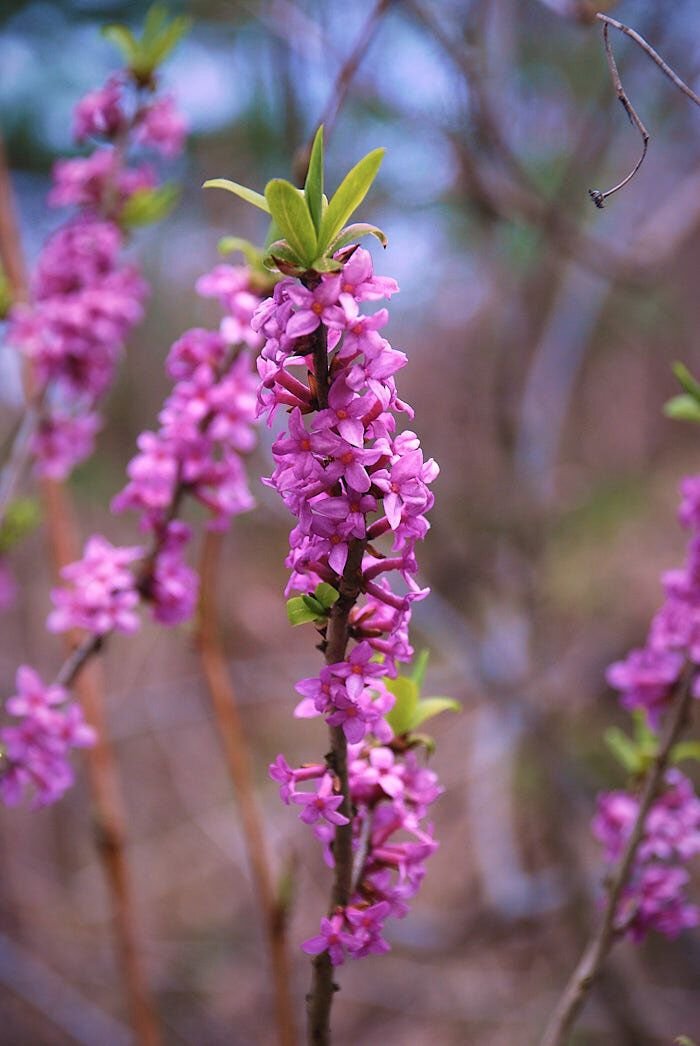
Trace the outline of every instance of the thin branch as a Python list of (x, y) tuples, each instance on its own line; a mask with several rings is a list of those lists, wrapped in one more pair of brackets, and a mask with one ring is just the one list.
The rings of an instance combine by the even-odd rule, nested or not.
[[(137, 923), (126, 856), (123, 806), (115, 757), (108, 738), (104, 702), (104, 684), (97, 665), (92, 665), (89, 673), (82, 670), (102, 644), (95, 636), (81, 645), (74, 634), (65, 638), (70, 654), (58, 677), (70, 682), (76, 681), (76, 690), (88, 721), (97, 731), (97, 742), (86, 754), (91, 795), (95, 810), (95, 833), (98, 852), (109, 887), (121, 972), (129, 999), (134, 1031), (140, 1046), (158, 1046), (160, 1038), (156, 1013), (142, 965)], [(29, 301), (29, 285), (18, 229), (8, 166), (0, 139), (0, 257), (16, 303)], [(68, 490), (53, 481), (44, 478), (40, 486), (47, 524), (51, 558), (55, 574), (78, 557), (79, 537)], [(23, 381), (27, 405), (34, 401), (35, 381), (29, 362), (24, 367)]]
[(612, 80), (617, 96), (633, 126), (639, 131), (643, 144), (641, 156), (634, 167), (623, 180), (610, 189), (604, 192), (596, 189), (590, 189), (589, 194), (598, 209), (603, 209), (605, 199), (615, 193), (629, 183), (643, 164), (647, 151), (650, 137), (646, 128), (636, 112), (623, 88), (609, 37), (609, 26), (606, 21), (603, 25), (603, 34), (606, 57)]
[[(338, 812), (349, 819), (347, 824), (336, 827), (333, 846), (334, 877), (329, 914), (349, 903), (353, 878), (352, 827), (352, 806), (350, 797), (347, 758), (347, 742), (341, 726), (329, 727), (331, 750), (327, 757), (327, 763), (337, 780), (342, 802)], [(355, 538), (350, 541), (347, 561), (339, 586), (339, 597), (331, 609), (326, 634), (324, 652), (326, 664), (330, 665), (344, 660), (349, 638), (349, 615), (360, 593), (362, 577), (362, 561), (367, 540)], [(338, 989), (333, 980), (333, 969), (328, 951), (324, 951), (312, 960), (312, 984), (307, 996), (308, 1042), (313, 1046), (328, 1046), (330, 1042), (330, 1015), (334, 992)], [(314, 335), (314, 362), (317, 402), (324, 406), (328, 403), (329, 380), (325, 329), (322, 324)]]
[(610, 950), (622, 932), (615, 922), (619, 901), (630, 878), (635, 858), (645, 830), (646, 820), (668, 765), (672, 748), (687, 723), (692, 700), (691, 676), (688, 672), (679, 686), (675, 704), (670, 711), (658, 752), (647, 774), (640, 797), (638, 812), (623, 854), (609, 884), (604, 913), (568, 983), (552, 1016), (539, 1046), (564, 1046), (576, 1020)]
[(32, 438), (37, 428), (39, 420), (39, 411), (35, 405), (27, 404), (15, 433), (7, 459), (0, 473), (0, 527), (4, 521), (7, 511), (22, 478), (29, 456), (29, 450)]
[(640, 34), (621, 22), (605, 14), (598, 12), (596, 16), (597, 20), (618, 30), (634, 41), (661, 70), (673, 84), (695, 104), (700, 106), (700, 98), (675, 72), (647, 42)]
[(240, 716), (236, 696), (227, 667), (219, 627), (216, 599), (216, 583), (220, 573), (220, 557), (223, 535), (209, 530), (204, 541), (199, 571), (201, 582), (196, 642), (209, 692), (228, 770), (235, 789), (251, 874), (263, 918), (272, 969), (279, 1046), (294, 1046), (296, 1039), (294, 1012), (290, 993), (291, 981), (286, 939), (286, 912), (276, 896), (262, 829), (262, 817), (256, 800), (249, 748)]
[[(334, 83), (326, 106), (320, 118), (313, 129), (313, 133), (320, 124), (324, 124), (326, 140), (330, 137), (352, 82), (383, 17), (394, 0), (378, 0), (367, 19), (359, 34), (355, 44), (339, 71)], [(299, 149), (292, 163), (293, 174), (299, 185), (304, 183), (308, 166), (312, 143), (312, 139)]]
[(627, 176), (612, 188), (604, 192), (593, 188), (588, 192), (597, 208), (603, 208), (605, 200), (629, 183), (641, 167), (646, 156), (650, 137), (648, 132), (631, 103), (623, 87), (609, 38), (609, 27), (612, 26), (635, 41), (678, 89), (700, 107), (700, 98), (674, 71), (646, 41), (643, 37), (634, 30), (615, 19), (598, 12), (595, 17), (602, 22), (605, 53), (614, 87), (619, 100), (625, 110), (630, 121), (639, 132), (643, 143), (642, 153), (637, 163)]

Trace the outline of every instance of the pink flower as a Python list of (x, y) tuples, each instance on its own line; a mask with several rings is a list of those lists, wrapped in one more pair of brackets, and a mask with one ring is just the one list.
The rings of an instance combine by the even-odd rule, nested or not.
[(157, 150), (165, 156), (174, 157), (182, 151), (187, 130), (186, 120), (178, 110), (172, 96), (164, 96), (150, 103), (139, 111), (134, 139), (141, 144)]
[(144, 550), (139, 547), (115, 547), (98, 534), (86, 541), (84, 558), (63, 568), (61, 575), (71, 586), (52, 590), (52, 598), (56, 608), (49, 616), (47, 626), (50, 631), (63, 632), (75, 628), (84, 629), (96, 635), (105, 635), (114, 630), (130, 633), (139, 629), (139, 618), (135, 611), (139, 603), (139, 598), (130, 564), (144, 556)]

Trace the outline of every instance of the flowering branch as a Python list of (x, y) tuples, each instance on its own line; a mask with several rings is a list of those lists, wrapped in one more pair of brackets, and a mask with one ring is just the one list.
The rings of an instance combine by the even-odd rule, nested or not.
[(639, 799), (638, 811), (618, 866), (609, 881), (604, 912), (552, 1015), (541, 1042), (541, 1046), (564, 1046), (576, 1020), (611, 948), (624, 934), (628, 926), (619, 923), (619, 904), (630, 879), (636, 857), (643, 839), (648, 817), (655, 801), (671, 759), (672, 750), (688, 721), (693, 696), (692, 687), (692, 674), (688, 672), (679, 685), (673, 707), (669, 711), (666, 727), (656, 756), (646, 775)]
[[(109, 743), (104, 712), (104, 686), (96, 668), (79, 682), (78, 695), (88, 721), (99, 734), (90, 735), (87, 760), (90, 789), (95, 809), (95, 835), (98, 853), (109, 889), (122, 975), (128, 994), (134, 1029), (140, 1046), (157, 1046), (160, 1041), (155, 1010), (141, 963), (138, 933), (124, 842), (124, 821), (119, 783), (113, 752)], [(6, 160), (0, 141), (0, 255), (16, 302), (26, 301), (29, 293), (25, 266), (19, 239)], [(56, 574), (74, 557), (77, 539), (72, 522), (69, 495), (51, 480), (43, 477), (40, 484), (46, 515), (53, 564)], [(99, 646), (92, 637), (70, 655), (59, 677), (59, 689), (73, 680)], [(31, 408), (34, 383), (31, 363), (27, 361), (24, 374), (25, 393)], [(82, 724), (73, 717), (74, 744), (87, 744), (87, 736), (81, 737)], [(58, 725), (69, 727), (70, 721), (67, 715)], [(75, 641), (67, 636), (69, 647)]]

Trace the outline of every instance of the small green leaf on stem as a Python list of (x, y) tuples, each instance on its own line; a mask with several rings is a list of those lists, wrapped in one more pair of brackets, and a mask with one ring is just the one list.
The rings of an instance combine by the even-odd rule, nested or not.
[(340, 233), (332, 242), (327, 249), (329, 254), (333, 254), (338, 250), (347, 245), (355, 242), (367, 235), (372, 235), (386, 248), (388, 240), (384, 232), (376, 226), (366, 223), (356, 223), (345, 227)]
[(266, 185), (265, 196), (272, 218), (282, 231), (283, 235), (302, 263), (310, 266), (317, 253), (317, 235), (307, 202), (302, 192), (285, 179), (274, 179)]
[(676, 361), (673, 365), (672, 369), (675, 376), (685, 391), (696, 400), (700, 403), (700, 383), (693, 376), (687, 367), (680, 361)]
[(308, 607), (303, 597), (293, 597), (288, 599), (286, 604), (288, 620), (292, 626), (296, 626), (316, 621), (319, 616), (318, 612)]
[(414, 729), (430, 719), (446, 711), (460, 712), (462, 704), (454, 699), (442, 696), (424, 698), (419, 701), (413, 717), (410, 729)]
[(119, 216), (119, 223), (125, 228), (131, 228), (153, 224), (164, 219), (172, 210), (176, 204), (180, 195), (179, 188), (171, 182), (156, 188), (149, 189), (145, 188), (136, 190), (126, 201)]
[(247, 202), (269, 214), (270, 214), (270, 209), (266, 199), (263, 195), (231, 180), (222, 178), (218, 178), (206, 180), (203, 184), (202, 188), (219, 188), (230, 192), (238, 196)]
[(673, 398), (665, 403), (663, 410), (666, 416), (674, 420), (700, 422), (700, 403), (694, 396), (687, 394), (683, 394)]
[(671, 751), (671, 762), (676, 763), (689, 759), (700, 761), (700, 741), (689, 740), (680, 742), (673, 747)]
[(363, 201), (378, 172), (385, 150), (377, 148), (365, 156), (347, 174), (331, 199), (322, 220), (319, 238), (319, 254), (325, 253), (329, 246), (338, 235), (351, 215)]
[(316, 232), (320, 231), (323, 207), (324, 171), (324, 129), (322, 124), (318, 129), (313, 142), (304, 189), (305, 198)]

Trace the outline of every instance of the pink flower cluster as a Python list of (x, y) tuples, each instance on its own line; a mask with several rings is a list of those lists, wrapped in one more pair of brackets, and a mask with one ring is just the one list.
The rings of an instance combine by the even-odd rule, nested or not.
[[(143, 601), (150, 603), (155, 621), (171, 626), (190, 618), (197, 601), (198, 575), (185, 561), (192, 530), (176, 516), (183, 496), (192, 495), (208, 508), (211, 527), (220, 528), (234, 516), (253, 505), (241, 456), (253, 447), (257, 384), (247, 347), (259, 341), (248, 325), (259, 298), (246, 267), (220, 266), (197, 283), (201, 294), (218, 297), (227, 312), (218, 331), (190, 329), (172, 346), (166, 369), (176, 381), (160, 415), (159, 431), (143, 433), (138, 439), (139, 452), (128, 465), (129, 483), (114, 500), (114, 509), (136, 508), (141, 514), (141, 528), (151, 536), (150, 546), (117, 547), (98, 534), (86, 542), (83, 559), (62, 569), (64, 585), (53, 590), (54, 609), (48, 620), (48, 628), (57, 633), (79, 628), (98, 638), (116, 631), (131, 634), (140, 627), (139, 608)], [(41, 691), (37, 676), (25, 668), (18, 686), (35, 689), (37, 713), (21, 725), (0, 731), (0, 796), (9, 802), (20, 798), (23, 783), (32, 780), (43, 803), (58, 799), (72, 781), (64, 759), (68, 747), (89, 742), (78, 709), (71, 705), (65, 713), (41, 710), (68, 700), (64, 689), (53, 687)], [(15, 697), (6, 703), (10, 714), (24, 714), (25, 707)], [(63, 749), (55, 738), (64, 738)]]
[(15, 306), (10, 315), (9, 340), (31, 364), (35, 400), (41, 411), (31, 448), (38, 473), (58, 479), (65, 478), (75, 465), (90, 455), (100, 423), (97, 407), (111, 384), (126, 338), (141, 318), (147, 286), (134, 265), (124, 261), (125, 237), (120, 223), (125, 206), (135, 193), (155, 188), (158, 180), (152, 167), (127, 162), (128, 147), (136, 143), (171, 157), (182, 149), (185, 127), (170, 98), (147, 98), (124, 74), (112, 77), (104, 87), (87, 95), (76, 107), (74, 131), (77, 142), (96, 137), (103, 142), (91, 155), (56, 162), (49, 204), (77, 208), (77, 212), (52, 235), (42, 250), (32, 282), (30, 304)]
[[(428, 594), (416, 584), (415, 546), (429, 528), (425, 514), (434, 502), (429, 486), (439, 472), (434, 460), (424, 460), (418, 437), (412, 431), (397, 432), (396, 412), (414, 413), (397, 395), (394, 375), (408, 361), (379, 333), (389, 319), (385, 307), (364, 315), (359, 306), (389, 297), (399, 289), (393, 279), (374, 276), (370, 253), (356, 246), (341, 252), (342, 272), (324, 275), (306, 285), (285, 278), (253, 317), (253, 327), (266, 338), (257, 364), (260, 376), (259, 411), (271, 420), (281, 406), (288, 412), (288, 425), (272, 445), (275, 469), (267, 483), (276, 489), (298, 522), (291, 533), (287, 564), (292, 573), (287, 590), (311, 594), (322, 581), (339, 590), (346, 571), (354, 572), (359, 597), (350, 614), (350, 638), (356, 642), (343, 661), (325, 666), (317, 677), (302, 680), (296, 688), (302, 696), (296, 716), (323, 716), (330, 727), (340, 727), (352, 748), (351, 793), (358, 799), (367, 792), (362, 814), (352, 820), (355, 849), (367, 833), (367, 855), (360, 870), (351, 905), (322, 924), (322, 936), (306, 943), (307, 951), (328, 949), (335, 963), (346, 953), (357, 956), (386, 948), (380, 929), (388, 914), (400, 914), (423, 875), (423, 861), (437, 845), (419, 822), (437, 792), (432, 774), (418, 770), (413, 754), (403, 755), (385, 718), (395, 700), (382, 681), (413, 655), (407, 634), (412, 602)], [(310, 823), (322, 818), (316, 832), (326, 840), (341, 815), (332, 768), (316, 767), (317, 792), (297, 793), (293, 785), (311, 777), (306, 767), (283, 780), (286, 765), (281, 756), (271, 773), (282, 783), (283, 798), (303, 805), (302, 819)], [(390, 838), (399, 830), (414, 837), (411, 842), (393, 843)], [(328, 370), (327, 403), (318, 388)]]
[(84, 721), (80, 707), (70, 702), (68, 693), (60, 686), (45, 686), (36, 672), (27, 666), (18, 668), (16, 680), (17, 693), (6, 701), (7, 712), (21, 720), (18, 724), (0, 729), (0, 797), (8, 805), (14, 805), (20, 801), (27, 788), (34, 792), (33, 805), (40, 806), (55, 802), (73, 783), (73, 772), (68, 758), (72, 748), (91, 746), (95, 741), (95, 732)]
[[(679, 514), (680, 522), (692, 532), (686, 564), (683, 568), (666, 572), (662, 579), (666, 597), (664, 603), (653, 619), (645, 647), (630, 652), (625, 661), (617, 662), (608, 668), (607, 678), (610, 685), (621, 692), (622, 705), (627, 709), (644, 708), (651, 726), (655, 729), (678, 684), (686, 661), (696, 665), (700, 663), (700, 476), (686, 478), (681, 485), (682, 499)], [(696, 680), (693, 685), (694, 696), (700, 696), (700, 683)]]
[[(626, 659), (612, 664), (606, 673), (609, 684), (620, 692), (622, 706), (629, 710), (642, 709), (652, 730), (657, 732), (663, 716), (680, 685), (686, 666), (700, 664), (700, 476), (684, 479), (679, 517), (682, 524), (692, 531), (685, 568), (666, 572), (662, 577), (666, 600), (653, 619), (645, 646), (631, 651)], [(616, 921), (637, 941), (653, 928), (671, 937), (700, 921), (700, 909), (686, 902), (684, 893), (689, 874), (679, 865), (700, 850), (700, 801), (694, 794), (692, 783), (674, 769), (666, 774), (666, 790), (655, 803), (646, 821), (644, 839), (636, 856), (632, 876), (621, 901)], [(593, 824), (594, 835), (604, 844), (608, 861), (618, 860), (640, 806), (636, 795), (620, 791), (602, 795)], [(697, 674), (690, 684), (695, 697), (700, 696), (700, 686)]]
[[(642, 940), (647, 932), (654, 930), (674, 938), (684, 929), (700, 925), (700, 907), (686, 902), (685, 890), (690, 877), (682, 865), (700, 851), (700, 800), (695, 794), (691, 782), (675, 768), (666, 773), (664, 791), (654, 803), (646, 819), (643, 838), (637, 853), (632, 877), (624, 890), (616, 916), (616, 924), (636, 941)], [(599, 796), (597, 812), (593, 822), (594, 835), (604, 846), (606, 861), (619, 861), (640, 807), (638, 798), (623, 791), (616, 791)]]
[[(438, 846), (429, 827), (423, 824), (428, 808), (442, 792), (434, 773), (420, 765), (413, 751), (401, 753), (390, 746), (358, 743), (348, 749), (350, 793), (354, 814), (352, 823), (353, 847), (358, 865), (350, 903), (322, 921), (320, 934), (304, 942), (302, 948), (311, 955), (328, 950), (332, 963), (339, 966), (347, 956), (358, 958), (387, 951), (389, 946), (382, 935), (384, 924), (389, 916), (403, 918), (408, 912), (408, 902), (418, 890), (425, 873), (425, 862)], [(293, 770), (281, 754), (270, 768), (270, 776), (280, 783), (280, 795), (284, 802), (301, 805), (300, 820), (314, 826), (314, 832), (323, 845), (326, 862), (333, 867), (332, 843), (334, 826), (348, 824), (348, 819), (337, 811), (343, 797), (335, 794), (333, 776), (324, 763)], [(299, 790), (297, 785), (314, 781), (314, 791)]]

